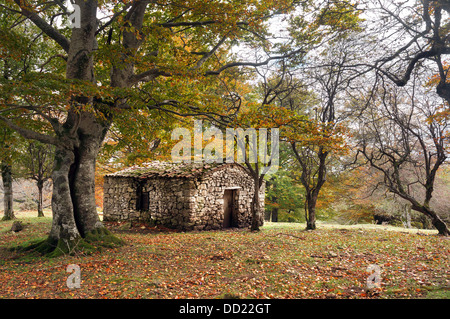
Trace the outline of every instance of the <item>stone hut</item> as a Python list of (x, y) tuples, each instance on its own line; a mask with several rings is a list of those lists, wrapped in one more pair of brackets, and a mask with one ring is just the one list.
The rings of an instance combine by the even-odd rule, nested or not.
[[(105, 221), (141, 221), (150, 222), (181, 230), (210, 230), (234, 227), (244, 228), (251, 226), (251, 204), (254, 190), (253, 180), (247, 168), (237, 163), (182, 163), (152, 162), (140, 167), (133, 167), (105, 176), (104, 183), (104, 190), (103, 217)], [(262, 211), (264, 207), (264, 184), (259, 193)], [(263, 223), (263, 213), (259, 223)]]

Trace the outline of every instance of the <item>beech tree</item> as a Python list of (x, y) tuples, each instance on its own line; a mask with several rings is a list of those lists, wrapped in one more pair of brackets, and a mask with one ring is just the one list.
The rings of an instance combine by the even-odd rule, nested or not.
[(447, 225), (430, 205), (435, 190), (437, 173), (447, 159), (448, 153), (447, 147), (448, 135), (448, 119), (440, 114), (443, 105), (437, 100), (420, 93), (417, 76), (411, 82), (409, 90), (403, 90), (383, 82), (378, 89), (374, 102), (361, 113), (358, 136), (359, 142), (358, 154), (362, 160), (381, 173), (383, 177), (383, 182), (389, 191), (410, 203), (412, 209), (426, 216), (441, 235), (449, 235), (450, 233)]
[[(241, 149), (243, 154), (243, 161), (253, 179), (254, 188), (254, 192), (251, 205), (252, 216), (251, 231), (259, 231), (263, 218), (263, 213), (261, 206), (260, 190), (264, 182), (265, 176), (278, 170), (279, 160), (279, 129), (283, 124), (285, 120), (290, 118), (282, 115), (275, 109), (272, 108), (272, 112), (264, 107), (240, 114), (241, 118), (237, 120), (239, 124), (247, 123), (248, 127), (254, 130), (254, 134), (244, 132), (236, 135), (236, 146), (238, 150)], [(269, 124), (263, 120), (268, 115), (274, 121), (269, 125), (261, 125), (262, 123)]]
[[(266, 23), (271, 16), (287, 12), (295, 7), (298, 1), (262, 1), (256, 0), (220, 2), (207, 2), (194, 0), (163, 3), (154, 1), (113, 1), (73, 0), (74, 12), (61, 1), (48, 2), (42, 1), (5, 0), (0, 2), (3, 14), (14, 18), (6, 29), (12, 32), (17, 25), (28, 25), (38, 31), (31, 37), (27, 37), (20, 48), (48, 45), (48, 49), (37, 52), (40, 61), (32, 65), (29, 72), (20, 77), (3, 81), (0, 89), (1, 121), (25, 137), (55, 146), (52, 204), (53, 220), (49, 238), (38, 247), (42, 251), (72, 251), (82, 238), (93, 241), (115, 240), (100, 221), (95, 205), (95, 164), (98, 153), (106, 134), (112, 126), (116, 115), (128, 112), (144, 112), (148, 117), (157, 112), (172, 112), (176, 114), (203, 114), (223, 121), (223, 110), (217, 107), (223, 96), (214, 96), (209, 89), (219, 76), (232, 68), (263, 65), (271, 61), (298, 54), (296, 50), (273, 54), (266, 40), (268, 35)], [(249, 47), (265, 48), (252, 62), (239, 60), (229, 53), (229, 49), (243, 38)], [(24, 119), (31, 121), (45, 121), (49, 127), (45, 130), (35, 130)], [(0, 48), (8, 48), (8, 38), (1, 37)], [(71, 15), (73, 26), (67, 20)]]
[(449, 25), (450, 3), (446, 0), (385, 1), (381, 0), (369, 0), (367, 9), (375, 13), (366, 19), (366, 32), (372, 36), (376, 34), (378, 40), (374, 42), (374, 53), (373, 61), (370, 66), (389, 79), (399, 87), (405, 86), (410, 80), (415, 70), (419, 69), (426, 64), (434, 66), (436, 71), (440, 75), (435, 87), (437, 94), (450, 104), (450, 83), (448, 79), (448, 66), (446, 62), (446, 56), (450, 54)]
[(333, 158), (346, 152), (346, 131), (342, 121), (346, 119), (342, 112), (346, 94), (354, 75), (347, 67), (352, 54), (347, 49), (353, 45), (346, 38), (327, 48), (326, 58), (317, 64), (307, 73), (314, 84), (308, 88), (315, 88), (316, 99), (312, 104), (303, 109), (296, 104), (297, 111), (307, 115), (307, 123), (299, 127), (299, 135), (291, 137), (290, 143), (299, 167), (300, 175), (300, 180), (305, 189), (305, 209), (306, 229), (311, 230), (316, 229), (316, 207), (320, 192), (327, 179), (327, 172)]

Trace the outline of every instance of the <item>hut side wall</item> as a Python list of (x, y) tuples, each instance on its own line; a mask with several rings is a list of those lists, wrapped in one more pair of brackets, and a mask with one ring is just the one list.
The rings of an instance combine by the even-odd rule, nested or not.
[(142, 190), (149, 193), (149, 210), (141, 212), (140, 220), (147, 221), (151, 221), (171, 228), (184, 229), (191, 229), (193, 225), (192, 220), (192, 208), (193, 210), (192, 198), (196, 192), (195, 188), (195, 184), (193, 180), (182, 179), (178, 178), (168, 179), (160, 178), (148, 180), (143, 184)]
[[(173, 228), (186, 229), (193, 225), (191, 221), (192, 199), (195, 192), (194, 182), (190, 180), (180, 179), (168, 179), (158, 178), (147, 180), (140, 180), (135, 177), (106, 176), (104, 180), (104, 192), (103, 217), (105, 221), (152, 221)], [(149, 210), (144, 210), (138, 209), (137, 205), (139, 193), (149, 192)]]
[(103, 220), (108, 221), (113, 221), (138, 220), (140, 217), (140, 211), (136, 211), (136, 194), (138, 183), (133, 177), (113, 177), (105, 176), (104, 181), (103, 216)]

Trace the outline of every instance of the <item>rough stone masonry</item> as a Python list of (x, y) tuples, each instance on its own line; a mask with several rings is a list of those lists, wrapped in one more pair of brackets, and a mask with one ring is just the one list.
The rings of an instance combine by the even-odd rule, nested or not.
[[(140, 221), (154, 223), (181, 230), (208, 230), (221, 229), (227, 227), (237, 227), (242, 228), (251, 226), (251, 204), (254, 191), (254, 185), (251, 175), (245, 167), (237, 163), (182, 163), (152, 162), (139, 167), (133, 167), (105, 176), (104, 183), (104, 206), (103, 217), (105, 221)], [(262, 212), (264, 207), (264, 183), (259, 193)], [(260, 224), (262, 225), (264, 216), (260, 216)]]

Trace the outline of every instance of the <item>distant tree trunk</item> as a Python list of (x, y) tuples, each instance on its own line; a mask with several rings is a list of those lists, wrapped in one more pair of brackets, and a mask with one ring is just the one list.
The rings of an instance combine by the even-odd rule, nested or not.
[[(274, 222), (278, 222), (278, 216), (279, 208), (277, 207), (273, 207), (271, 210), (271, 221)], [(270, 201), (273, 203), (277, 203), (278, 197), (273, 195), (272, 197), (271, 195)]]
[(307, 230), (315, 230), (316, 228), (316, 210), (317, 196), (311, 195), (307, 198), (305, 206), (306, 231)]
[(421, 224), (422, 222), (422, 228), (424, 229), (428, 229), (432, 228), (431, 222), (429, 218), (428, 217), (424, 215), (420, 215), (420, 219), (419, 217)]
[(22, 176), (30, 179), (35, 180), (38, 191), (38, 198), (37, 203), (38, 217), (44, 217), (43, 208), (43, 191), (44, 183), (51, 178), (51, 174), (52, 170), (54, 153), (54, 147), (48, 144), (44, 144), (34, 141), (28, 141), (27, 151), (23, 153), (19, 159), (20, 163), (19, 165), (23, 168)]
[(274, 222), (278, 222), (278, 213), (279, 209), (277, 208), (273, 208), (271, 212), (271, 221)]
[(41, 180), (39, 181), (37, 181), (38, 193), (38, 217), (44, 217), (43, 208), (43, 186), (44, 182)]
[(259, 231), (260, 207), (260, 202), (259, 195), (260, 185), (258, 176), (254, 176), (253, 181), (254, 179), (254, 195), (252, 201), (252, 216), (251, 231)]
[(4, 215), (2, 219), (3, 220), (10, 220), (15, 218), (13, 208), (13, 200), (12, 177), (12, 172), (11, 165), (3, 162), (1, 164), (1, 169), (2, 179), (4, 191)]
[[(316, 230), (316, 206), (319, 194), (322, 187), (326, 181), (327, 175), (327, 167), (326, 160), (329, 154), (329, 151), (324, 151), (322, 147), (319, 148), (316, 154), (318, 161), (318, 165), (311, 163), (312, 152), (308, 154), (300, 153), (297, 148), (295, 142), (291, 142), (291, 147), (301, 167), (302, 174), (300, 180), (305, 189), (306, 194), (305, 205), (305, 210), (306, 230)], [(315, 169), (311, 166), (318, 166)]]
[(411, 207), (412, 206), (408, 205), (407, 204), (405, 212), (406, 222), (406, 226), (407, 228), (411, 228), (412, 227), (411, 224)]

